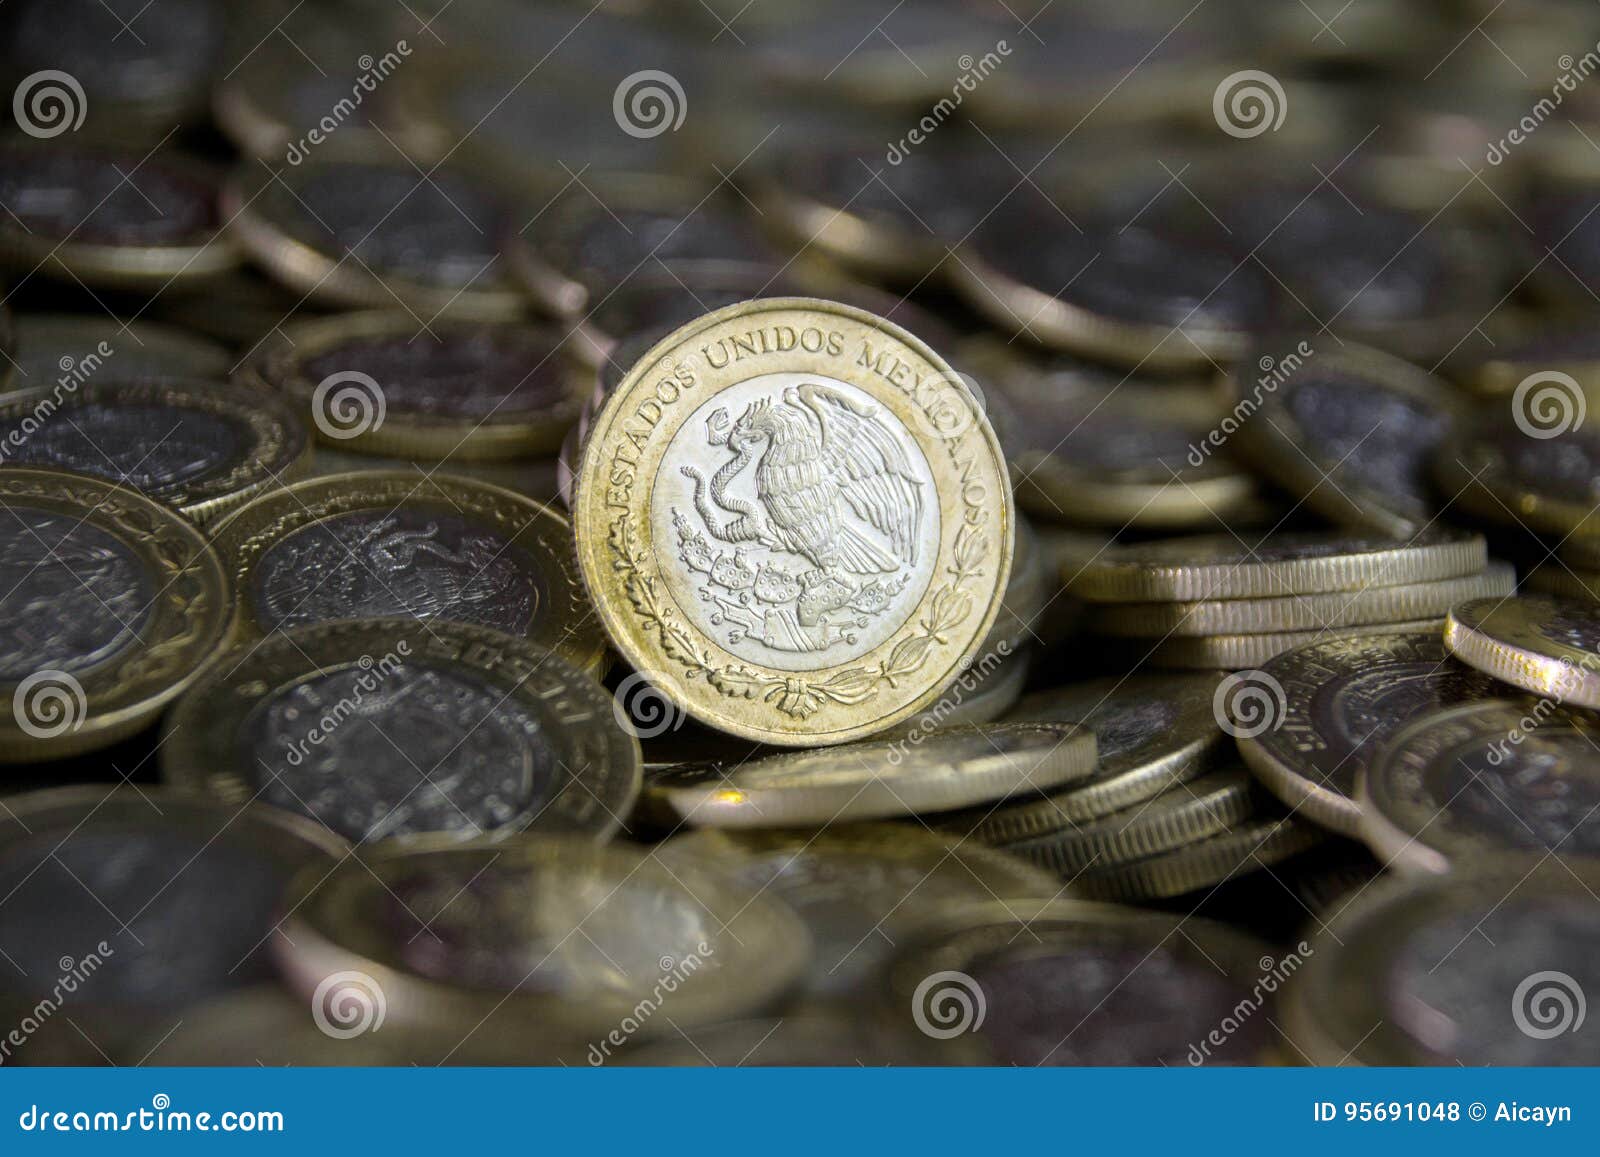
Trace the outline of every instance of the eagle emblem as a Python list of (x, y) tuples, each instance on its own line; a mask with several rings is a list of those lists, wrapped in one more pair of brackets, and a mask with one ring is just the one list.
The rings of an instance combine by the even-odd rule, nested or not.
[[(708, 445), (726, 448), (731, 457), (708, 479), (695, 465), (680, 468), (693, 484), (693, 505), (699, 528), (680, 510), (674, 516), (684, 563), (709, 579), (700, 593), (712, 606), (712, 622), (730, 624), (730, 642), (749, 635), (780, 651), (818, 651), (840, 641), (855, 642), (855, 633), (892, 604), (918, 562), (925, 503), (923, 489), (900, 438), (875, 407), (817, 383), (786, 387), (780, 400), (764, 398), (751, 402), (734, 421), (720, 408), (705, 423)], [(734, 492), (734, 483), (753, 468), (753, 501)], [(742, 582), (721, 581), (736, 561)], [(734, 548), (731, 556), (718, 552), (712, 542)]]

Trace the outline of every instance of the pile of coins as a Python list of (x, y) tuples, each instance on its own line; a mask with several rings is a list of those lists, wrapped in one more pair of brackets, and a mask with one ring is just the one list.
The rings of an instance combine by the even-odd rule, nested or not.
[(1597, 1064), (1583, 1009), (1600, 982), (1600, 449), (1585, 410), (1600, 390), (1600, 170), (1593, 158), (1600, 19), (1577, 3), (1368, 3), (1322, 20), (1302, 5), (1084, 4), (470, 0), (429, 5), (13, 0), (0, 15), (0, 72), (14, 93), (0, 172), (0, 929), (0, 1064), (507, 1064), (574, 1065)]

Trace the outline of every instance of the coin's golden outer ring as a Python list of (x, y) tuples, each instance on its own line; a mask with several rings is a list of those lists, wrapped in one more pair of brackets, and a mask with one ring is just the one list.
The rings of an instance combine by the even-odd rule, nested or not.
[(241, 508), (216, 528), (215, 542), (240, 597), (235, 617), (235, 632), (239, 638), (259, 638), (269, 631), (256, 609), (252, 594), (257, 569), (268, 550), (289, 535), (339, 515), (361, 511), (391, 512), (409, 504), (427, 505), (490, 528), (533, 557), (550, 603), (534, 613), (526, 638), (553, 651), (591, 673), (603, 673), (607, 655), (605, 639), (594, 618), (574, 563), (571, 527), (564, 515), (523, 495), (483, 481), (443, 473), (430, 476), (397, 470), (357, 472), (316, 477), (272, 492)]
[(1464, 663), (1508, 684), (1561, 703), (1600, 709), (1600, 655), (1547, 638), (1535, 625), (1555, 606), (1565, 601), (1587, 609), (1587, 601), (1534, 596), (1515, 598), (1482, 598), (1453, 607), (1446, 620), (1444, 636), (1445, 646)]
[(462, 669), (488, 682), (502, 702), (512, 700), (539, 721), (561, 778), (537, 812), (481, 834), (483, 839), (501, 839), (525, 832), (582, 834), (603, 841), (617, 833), (641, 789), (642, 759), (638, 738), (615, 722), (611, 696), (589, 675), (554, 653), (497, 631), (456, 623), (393, 618), (357, 620), (300, 628), (259, 641), (245, 641), (218, 656), (167, 719), (161, 751), (162, 779), (177, 790), (238, 805), (259, 797), (264, 766), (241, 747), (240, 736), (252, 711), (270, 698), (287, 692), (306, 677), (356, 666), (384, 677), (393, 662)]
[[(432, 323), (431, 330), (445, 341), (452, 335), (509, 332), (537, 341), (547, 349), (540, 363), (552, 359), (565, 381), (565, 394), (558, 403), (533, 415), (525, 411), (493, 409), (482, 416), (437, 416), (403, 409), (390, 403), (382, 421), (346, 439), (331, 439), (317, 431), (322, 442), (354, 452), (426, 460), (495, 461), (553, 454), (578, 415), (587, 386), (577, 363), (556, 327), (514, 322), (490, 323), (443, 318)], [(381, 310), (343, 314), (282, 326), (283, 341), (272, 343), (253, 370), (268, 386), (297, 403), (302, 414), (311, 413), (318, 382), (304, 375), (306, 362), (348, 344), (377, 339), (421, 336), (422, 328), (409, 312)]]
[[(948, 364), (913, 335), (864, 311), (835, 302), (796, 298), (745, 302), (714, 312), (676, 331), (641, 358), (602, 407), (584, 444), (575, 491), (575, 528), (581, 572), (612, 642), (632, 664), (699, 720), (739, 736), (787, 746), (838, 743), (879, 732), (925, 708), (974, 659), (999, 612), (1013, 557), (1014, 519), (1008, 476), (999, 443), (967, 386)], [(916, 605), (884, 639), (862, 653), (823, 667), (777, 666), (740, 657), (727, 639), (702, 631), (669, 590), (665, 567), (677, 565), (679, 545), (654, 540), (654, 493), (670, 443), (708, 401), (761, 376), (780, 373), (841, 383), (872, 399), (875, 421), (897, 445), (920, 453), (933, 486), (922, 507), (922, 523), (935, 531), (930, 575)], [(760, 353), (782, 328), (795, 340), (793, 348)]]
[[(27, 468), (0, 468), (0, 506), (23, 505), (51, 511), (112, 535), (136, 553), (153, 578), (156, 595), (137, 639), (100, 663), (74, 675), (84, 692), (85, 709), (78, 727), (44, 739), (22, 730), (17, 710), (0, 714), (0, 763), (62, 758), (103, 747), (137, 732), (156, 718), (164, 707), (194, 681), (202, 665), (224, 641), (232, 610), (232, 595), (223, 565), (200, 531), (170, 509), (131, 490), (90, 476)], [(0, 699), (13, 704), (20, 684), (0, 682)]]

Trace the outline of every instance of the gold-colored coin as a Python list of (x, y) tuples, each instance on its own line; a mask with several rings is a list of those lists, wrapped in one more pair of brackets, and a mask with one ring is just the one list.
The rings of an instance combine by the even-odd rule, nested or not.
[(583, 576), (610, 638), (627, 660), (696, 718), (734, 734), (785, 746), (836, 743), (878, 732), (925, 709), (972, 660), (995, 621), (1009, 576), (1014, 531), (1010, 492), (999, 445), (968, 387), (941, 358), (910, 333), (851, 306), (808, 299), (770, 299), (727, 307), (679, 329), (638, 363), (602, 407), (584, 444), (577, 482), (574, 524)]
[(641, 806), (661, 822), (686, 822), (700, 826), (754, 828), (809, 826), (952, 810), (1029, 791), (1043, 791), (1091, 774), (1095, 764), (1095, 740), (1088, 730), (1073, 724), (1000, 723), (944, 729), (922, 737), (859, 743), (822, 750), (783, 753), (725, 769), (717, 765), (689, 765), (665, 769), (647, 778)]
[(1260, 667), (1284, 652), (1337, 635), (1349, 636), (1400, 631), (1437, 633), (1443, 629), (1445, 620), (1441, 619), (1388, 623), (1333, 631), (1313, 630), (1168, 638), (1153, 642), (1142, 639), (1123, 640), (1123, 654), (1158, 667), (1201, 670), (1237, 670)]
[(1136, 902), (1168, 898), (1216, 886), (1234, 878), (1280, 862), (1327, 839), (1321, 828), (1289, 819), (1249, 822), (1183, 848), (1100, 871), (1091, 870), (1078, 874), (1073, 881), (1073, 893), (1094, 899)]
[(491, 484), (448, 475), (374, 471), (310, 479), (274, 492), (239, 510), (217, 529), (216, 544), (239, 592), (238, 628), (248, 637), (320, 623), (407, 614), (492, 628), (530, 640), (592, 671), (603, 663), (606, 645), (575, 570), (570, 524), (559, 512)]
[(576, 418), (586, 389), (579, 366), (557, 328), (512, 322), (466, 322), (441, 319), (424, 328), (410, 313), (388, 311), (345, 314), (284, 326), (281, 341), (270, 345), (252, 368), (265, 384), (294, 401), (321, 442), (352, 451), (409, 458), (459, 461), (515, 459), (552, 454)]
[(1351, 591), (1441, 580), (1480, 573), (1489, 561), (1481, 535), (1444, 530), (1404, 541), (1334, 532), (1307, 531), (1275, 533), (1252, 543), (1227, 534), (1192, 536), (1110, 547), (1065, 575), (1068, 591), (1077, 597), (1098, 602), (1188, 602), (1223, 599), (1245, 599)]
[(1484, 598), (1452, 608), (1443, 631), (1445, 644), (1459, 660), (1504, 682), (1555, 701), (1600, 709), (1600, 607), (1589, 601), (1530, 595), (1514, 598)]
[(1453, 606), (1466, 600), (1511, 595), (1517, 583), (1512, 565), (1493, 561), (1479, 574), (1403, 585), (1366, 587), (1358, 590), (1255, 599), (1234, 599), (1165, 603), (1126, 603), (1093, 607), (1085, 619), (1088, 630), (1107, 635), (1159, 638), (1333, 630), (1442, 616)]
[(193, 681), (202, 664), (223, 641), (231, 613), (231, 594), (223, 564), (198, 530), (173, 511), (130, 490), (91, 477), (39, 469), (0, 468), (0, 533), (4, 538), (0, 607), (0, 692), (15, 709), (0, 718), (0, 762), (25, 762), (62, 757), (102, 747), (141, 730)]
[(135, 489), (204, 524), (308, 471), (311, 459), (310, 441), (303, 425), (285, 402), (222, 383), (181, 380), (99, 381), (83, 377), (69, 393), (55, 386), (42, 387), (0, 405), (0, 444), (4, 444), (4, 460), (21, 465), (60, 468), (93, 475)]
[(171, 713), (161, 751), (162, 777), (175, 786), (235, 803), (255, 799), (305, 814), (356, 843), (433, 833), (501, 838), (522, 833), (572, 832), (605, 838), (621, 827), (639, 790), (641, 758), (638, 740), (618, 720), (611, 697), (592, 677), (551, 652), (497, 632), (446, 621), (373, 619), (309, 627), (239, 644), (209, 669)]

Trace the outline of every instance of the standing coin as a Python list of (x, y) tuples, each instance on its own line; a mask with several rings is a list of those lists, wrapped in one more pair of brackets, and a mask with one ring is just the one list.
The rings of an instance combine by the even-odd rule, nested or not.
[(645, 788), (645, 804), (662, 819), (716, 827), (822, 826), (837, 822), (951, 810), (1030, 791), (1045, 790), (1090, 774), (1095, 764), (1095, 741), (1088, 730), (1072, 724), (1003, 723), (946, 729), (915, 740), (858, 743), (831, 749), (786, 753), (749, 762), (726, 771), (715, 765), (693, 765), (668, 769), (652, 777)]
[(1532, 705), (1510, 700), (1488, 700), (1442, 709), (1414, 720), (1395, 733), (1366, 767), (1358, 785), (1362, 836), (1379, 860), (1405, 870), (1442, 872), (1486, 857), (1511, 852), (1558, 855), (1574, 859), (1600, 857), (1600, 772), (1594, 756), (1600, 730), (1586, 714), (1562, 712), (1547, 702)]
[[(1526, 413), (1492, 413), (1441, 444), (1434, 455), (1434, 473), (1442, 492), (1455, 496), (1466, 511), (1493, 524), (1526, 527), (1538, 533), (1560, 536), (1592, 537), (1600, 533), (1600, 481), (1600, 436), (1592, 426), (1581, 426), (1582, 408), (1551, 416), (1568, 426), (1541, 431), (1526, 415), (1536, 412), (1538, 394), (1533, 394)], [(1581, 407), (1583, 398), (1567, 393), (1568, 403)]]
[(312, 454), (305, 428), (284, 402), (223, 383), (159, 379), (136, 381), (83, 381), (41, 417), (41, 407), (55, 392), (53, 387), (0, 405), (0, 436), (11, 462), (53, 467), (94, 475), (130, 487), (174, 507), (196, 522), (206, 523), (308, 470)]
[(216, 543), (240, 593), (239, 626), (250, 635), (335, 621), (407, 614), (494, 628), (544, 646), (589, 670), (601, 665), (606, 645), (573, 566), (571, 528), (564, 517), (544, 505), (489, 484), (447, 475), (374, 471), (311, 479), (268, 495), (240, 510), (218, 528)]
[(1558, 702), (1600, 709), (1600, 607), (1585, 600), (1529, 595), (1516, 598), (1484, 598), (1453, 607), (1445, 625), (1444, 643), (1458, 659), (1492, 676), (1537, 695), (1552, 697)]
[(1355, 799), (1357, 781), (1385, 740), (1404, 724), (1438, 708), (1494, 697), (1494, 682), (1451, 658), (1437, 632), (1399, 632), (1331, 637), (1285, 653), (1265, 664), (1255, 682), (1263, 691), (1279, 688), (1284, 698), (1236, 737), (1240, 753), (1263, 784), (1296, 813), (1348, 837), (1359, 838), (1361, 811)]
[(193, 680), (200, 666), (223, 641), (231, 611), (230, 590), (222, 563), (195, 528), (169, 509), (137, 494), (90, 477), (43, 470), (8, 468), (0, 470), (0, 591), (0, 694), (14, 709), (0, 718), (0, 761), (18, 762), (61, 757), (107, 745), (144, 727)]
[(698, 719), (735, 734), (784, 745), (836, 743), (882, 730), (926, 707), (971, 660), (998, 614), (1010, 568), (1013, 534), (1010, 492), (998, 443), (969, 390), (951, 368), (911, 333), (848, 305), (803, 299), (773, 299), (726, 308), (681, 328), (637, 364), (603, 406), (584, 445), (576, 492), (575, 528), (584, 578), (608, 633), (623, 655)]
[(639, 789), (639, 743), (615, 718), (610, 696), (588, 675), (557, 656), (502, 634), (451, 622), (380, 619), (317, 626), (242, 644), (222, 657), (183, 699), (169, 719), (161, 756), (164, 779), (178, 787), (235, 803), (255, 799), (304, 814), (357, 843), (434, 832), (498, 838), (524, 832), (581, 832), (603, 839), (620, 827)]

